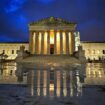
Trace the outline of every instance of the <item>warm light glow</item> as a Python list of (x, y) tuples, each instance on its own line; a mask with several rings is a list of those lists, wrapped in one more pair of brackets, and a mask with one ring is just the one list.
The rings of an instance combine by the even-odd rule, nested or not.
[(64, 31), (63, 34), (63, 54), (66, 54), (66, 35)]
[(44, 54), (47, 54), (47, 38), (48, 34), (49, 33), (45, 32), (44, 37)]
[(54, 44), (54, 30), (51, 30), (50, 33), (50, 44)]
[(60, 94), (60, 89), (61, 81), (60, 83), (61, 76), (60, 71), (57, 71), (57, 95), (59, 98)]
[(41, 52), (41, 40), (42, 36), (41, 38), (41, 33), (39, 33), (39, 50), (38, 54), (42, 53)]
[(57, 37), (56, 35), (57, 41), (57, 54), (60, 54), (60, 34), (61, 33), (57, 32)]
[(40, 71), (38, 69), (37, 73), (38, 72), (37, 85), (37, 93), (39, 97), (40, 95)]
[(71, 38), (71, 32), (69, 32), (69, 50), (70, 54), (72, 54), (72, 50), (71, 43), (72, 45), (71, 41), (72, 43)]
[(43, 80), (44, 84), (42, 85), (44, 86), (43, 91), (43, 95), (46, 96), (47, 94), (47, 87), (46, 89), (47, 85), (47, 71), (44, 70), (43, 73), (43, 77), (44, 75)]
[(50, 84), (50, 91), (54, 91), (54, 84)]
[(34, 55), (35, 49), (35, 43), (36, 33), (34, 32), (32, 39), (32, 52)]

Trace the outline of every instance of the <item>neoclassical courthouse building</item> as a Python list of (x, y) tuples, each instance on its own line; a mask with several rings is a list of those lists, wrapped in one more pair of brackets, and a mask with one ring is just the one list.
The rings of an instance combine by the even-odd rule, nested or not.
[(71, 23), (57, 18), (52, 17), (42, 20), (38, 21), (40, 22), (34, 22), (29, 25), (30, 36), (29, 47), (30, 49), (29, 50), (31, 54), (45, 54), (43, 55), (50, 54), (73, 54), (73, 53), (75, 50), (75, 42), (74, 33), (76, 25), (75, 23)]
[(29, 30), (30, 34), (29, 39), (29, 44), (28, 42), (20, 43), (0, 43), (0, 54), (3, 53), (9, 56), (6, 58), (9, 60), (14, 59), (17, 57), (17, 53), (20, 48), (20, 46), (25, 46), (25, 50), (29, 51), (32, 54), (39, 54), (43, 55), (50, 54), (68, 54), (72, 55), (74, 53), (72, 52), (78, 51), (78, 46), (81, 45), (82, 45), (85, 52), (86, 59), (90, 59), (94, 60), (103, 59), (105, 55), (105, 43), (103, 42), (80, 42), (80, 33), (75, 31), (76, 26), (77, 24), (66, 21), (62, 19), (52, 17), (44, 19), (36, 22), (32, 22), (30, 25), (29, 23)]

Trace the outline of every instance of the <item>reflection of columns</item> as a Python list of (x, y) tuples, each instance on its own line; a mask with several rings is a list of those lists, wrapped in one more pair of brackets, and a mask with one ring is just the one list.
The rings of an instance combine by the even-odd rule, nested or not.
[(35, 44), (35, 54), (39, 53), (38, 52), (38, 32), (36, 32)]
[(60, 96), (63, 96), (63, 70), (59, 71), (61, 72), (60, 75), (60, 89), (61, 87), (60, 92)]
[(70, 95), (72, 98), (73, 94), (73, 84), (72, 73), (73, 71), (71, 69), (70, 74)]
[(42, 34), (41, 41), (41, 54), (44, 54), (44, 32), (42, 32), (41, 36)]
[(31, 84), (31, 96), (34, 96), (34, 88), (35, 84), (34, 86), (34, 80), (35, 76), (34, 75), (34, 71), (32, 69), (31, 72), (33, 74), (29, 74), (31, 75), (31, 82), (30, 80)]
[(49, 91), (50, 79), (50, 70), (47, 70), (47, 96), (49, 96)]
[(48, 32), (47, 41), (47, 54), (50, 54), (50, 32), (48, 30), (47, 34)]
[(43, 95), (46, 96), (47, 94), (46, 95), (47, 91), (47, 71), (46, 70), (42, 71), (44, 72), (43, 75)]
[(43, 70), (40, 70), (40, 96), (43, 96)]
[(73, 96), (75, 96), (77, 92), (77, 87), (76, 83), (77, 85), (76, 74), (76, 70), (75, 70), (73, 71), (72, 71), (73, 83)]
[[(38, 74), (37, 70), (33, 70), (34, 74), (34, 78), (33, 76), (34, 80), (33, 82), (34, 84), (34, 95), (38, 95), (37, 92), (38, 81), (37, 83), (38, 79)], [(32, 73), (32, 75), (33, 75), (33, 74)]]
[(33, 75), (32, 70), (30, 70), (27, 75), (27, 83), (29, 87), (30, 91), (30, 95), (33, 96), (34, 94), (34, 82), (33, 77), (34, 73)]
[(40, 96), (40, 70), (37, 70), (38, 74), (37, 75), (37, 95)]
[(63, 77), (64, 75), (63, 82), (63, 96), (66, 97), (67, 95), (67, 78), (66, 80), (67, 76), (66, 70), (64, 70)]
[(54, 54), (58, 53), (57, 52), (57, 37), (56, 39), (57, 35), (56, 30), (54, 33)]
[(70, 96), (70, 75), (68, 70), (67, 73), (67, 96)]
[(61, 91), (60, 86), (61, 81), (60, 83), (61, 75), (60, 70), (58, 70), (57, 73), (57, 90), (56, 94), (57, 92), (57, 97), (60, 97), (60, 89)]
[(57, 83), (57, 79), (56, 70), (54, 70), (54, 96), (56, 96), (56, 91)]
[(69, 41), (68, 32), (66, 32), (66, 54), (69, 54)]
[(60, 54), (63, 54), (63, 39), (62, 32), (60, 32)]

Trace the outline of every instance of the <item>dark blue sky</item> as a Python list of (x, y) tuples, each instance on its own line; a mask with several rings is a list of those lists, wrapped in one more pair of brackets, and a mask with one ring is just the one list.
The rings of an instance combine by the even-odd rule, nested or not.
[(69, 21), (75, 22), (79, 25), (77, 25), (77, 30), (80, 31), (82, 41), (105, 41), (105, 0), (0, 0), (0, 42), (4, 42), (9, 41), (7, 42), (14, 41), (28, 41), (29, 37), (28, 27), (28, 23), (32, 22), (33, 21), (39, 20), (39, 19), (48, 17), (53, 16), (57, 17), (62, 18)]

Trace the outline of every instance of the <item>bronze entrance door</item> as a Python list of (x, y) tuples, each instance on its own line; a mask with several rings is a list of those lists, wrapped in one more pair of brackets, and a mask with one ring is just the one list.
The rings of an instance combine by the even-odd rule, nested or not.
[(50, 44), (50, 54), (54, 54), (54, 44)]

